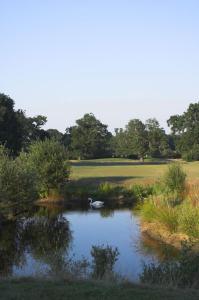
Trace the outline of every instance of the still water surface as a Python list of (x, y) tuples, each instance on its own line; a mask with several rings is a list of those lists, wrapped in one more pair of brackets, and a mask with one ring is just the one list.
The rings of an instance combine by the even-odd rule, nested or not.
[(82, 211), (78, 210), (70, 211), (62, 209), (52, 209), (41, 207), (34, 211), (31, 215), (21, 217), (17, 220), (4, 224), (0, 231), (0, 272), (1, 276), (19, 275), (21, 276), (34, 275), (52, 269), (60, 268), (64, 260), (71, 256), (75, 260), (84, 258), (91, 260), (90, 252), (93, 245), (107, 245), (118, 248), (120, 255), (115, 267), (117, 272), (133, 280), (138, 279), (143, 267), (143, 263), (148, 263), (161, 260), (163, 256), (161, 246), (145, 238), (141, 234), (139, 217), (130, 209), (121, 209), (113, 210), (107, 209)]

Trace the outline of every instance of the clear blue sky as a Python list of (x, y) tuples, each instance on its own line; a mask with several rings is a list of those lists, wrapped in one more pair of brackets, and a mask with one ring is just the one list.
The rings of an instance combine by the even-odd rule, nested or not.
[(0, 91), (11, 96), (16, 101), (16, 108), (22, 108), (26, 110), (28, 115), (42, 114), (48, 116), (48, 123), (47, 127), (56, 128), (62, 131), (68, 126), (73, 125), (75, 120), (87, 112), (92, 112), (105, 123), (110, 125), (111, 130), (116, 127), (123, 127), (131, 118), (139, 118), (144, 120), (150, 117), (156, 117), (165, 128), (166, 120), (172, 114), (181, 113), (185, 110), (190, 102), (198, 102), (199, 96), (199, 1), (185, 0), (70, 0), (0, 0)]

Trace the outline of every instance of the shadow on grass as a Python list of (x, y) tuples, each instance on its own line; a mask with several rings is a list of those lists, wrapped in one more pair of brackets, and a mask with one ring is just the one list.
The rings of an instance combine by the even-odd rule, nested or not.
[(74, 166), (88, 166), (86, 167), (93, 166), (97, 166), (101, 167), (106, 166), (145, 166), (150, 165), (148, 166), (157, 165), (162, 165), (167, 164), (171, 161), (167, 160), (161, 160), (163, 161), (145, 162), (139, 162), (141, 161), (134, 162), (136, 161), (128, 162), (104, 162), (88, 161), (72, 162), (71, 165)]
[(110, 177), (89, 177), (77, 179), (72, 180), (69, 184), (75, 186), (97, 186), (102, 183), (106, 182), (116, 184), (121, 184), (125, 181), (135, 179), (141, 179), (145, 177), (139, 176), (112, 176)]

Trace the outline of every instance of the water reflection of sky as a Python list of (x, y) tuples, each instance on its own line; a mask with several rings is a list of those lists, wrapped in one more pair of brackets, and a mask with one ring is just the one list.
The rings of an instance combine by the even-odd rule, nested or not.
[(65, 213), (64, 215), (69, 221), (71, 226), (70, 227), (73, 233), (73, 243), (72, 252), (78, 260), (81, 256), (91, 259), (90, 252), (92, 245), (110, 245), (113, 247), (117, 247), (120, 253), (118, 261), (116, 264), (116, 270), (129, 278), (137, 279), (142, 269), (142, 263), (152, 261), (154, 255), (149, 255), (141, 253), (139, 243), (140, 239), (139, 218), (133, 215), (131, 210), (116, 210), (111, 216), (106, 218), (102, 217), (99, 211), (90, 211), (86, 213), (78, 212), (73, 212)]
[[(161, 250), (157, 244), (152, 244), (142, 238), (140, 231), (139, 217), (134, 214), (131, 210), (127, 209), (113, 210), (104, 209), (102, 210), (74, 211), (67, 211), (61, 212), (57, 215), (53, 215), (53, 219), (49, 218), (49, 211), (40, 210), (36, 217), (24, 234), (22, 229), (17, 236), (19, 239), (16, 244), (16, 250), (19, 242), (20, 246), (15, 255), (12, 249), (12, 243), (7, 242), (7, 247), (11, 254), (11, 259), (7, 261), (12, 265), (12, 274), (25, 276), (42, 274), (49, 270), (49, 266), (53, 267), (53, 259), (60, 258), (72, 257), (76, 260), (84, 258), (91, 260), (90, 252), (93, 245), (107, 245), (118, 248), (120, 254), (114, 270), (130, 279), (137, 280), (142, 270), (144, 262), (147, 263), (161, 259)], [(17, 265), (15, 262), (19, 252), (21, 259)], [(13, 231), (10, 237), (14, 238), (15, 228), (11, 227)], [(28, 224), (29, 220), (24, 222), (23, 224)], [(68, 235), (68, 242), (65, 241)]]

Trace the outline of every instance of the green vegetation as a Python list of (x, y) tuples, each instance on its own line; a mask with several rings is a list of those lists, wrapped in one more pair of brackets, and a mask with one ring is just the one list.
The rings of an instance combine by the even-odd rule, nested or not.
[(102, 279), (108, 276), (110, 277), (113, 273), (113, 268), (117, 260), (118, 260), (119, 252), (117, 248), (114, 249), (112, 248), (113, 247), (101, 245), (103, 246), (93, 246), (91, 250), (91, 255), (93, 258), (93, 268), (92, 277), (95, 279)]
[(38, 195), (37, 186), (37, 175), (33, 168), (30, 165), (26, 157), (22, 153), (18, 158), (14, 159), (8, 156), (8, 153), (4, 147), (0, 146), (0, 205), (10, 205), (14, 203), (27, 202), (36, 199)]
[(107, 128), (108, 126), (103, 124), (98, 120), (97, 120), (93, 114), (85, 114), (84, 117), (76, 121), (77, 125), (72, 127), (69, 129), (70, 135), (70, 141), (69, 150), (71, 157), (83, 159), (87, 159), (110, 156), (111, 154), (110, 144), (112, 135)]
[(199, 270), (199, 253), (193, 253), (191, 246), (186, 243), (182, 243), (182, 249), (178, 258), (179, 259), (173, 259), (167, 260), (158, 264), (153, 263), (149, 265), (145, 265), (142, 275), (140, 277), (142, 283), (154, 284), (158, 285), (167, 286), (172, 286), (184, 288), (191, 288), (193, 287), (199, 289), (199, 280), (198, 276)]
[(183, 156), (183, 158), (189, 161), (198, 160), (199, 158), (199, 153), (198, 149), (199, 145), (198, 143), (199, 125), (199, 103), (194, 103), (196, 104), (190, 104), (186, 112), (185, 112), (181, 115), (177, 115), (171, 116), (169, 120), (168, 121), (168, 125), (170, 126), (174, 140), (176, 151)]
[(66, 181), (69, 175), (69, 166), (66, 160), (67, 156), (64, 146), (55, 140), (49, 140), (34, 142), (30, 147), (29, 153), (21, 153), (16, 159), (8, 155), (8, 151), (2, 146), (0, 146), (0, 205), (6, 207), (12, 204), (18, 205), (27, 202), (27, 203), (36, 200), (40, 197), (48, 197), (53, 189), (60, 192), (62, 186)]
[(4, 280), (0, 282), (0, 296), (2, 300), (28, 300), (26, 299), (32, 300), (36, 298), (46, 300), (53, 300), (57, 299), (62, 300), (68, 299), (75, 300), (94, 300), (92, 299), (109, 300), (129, 299), (136, 300), (197, 300), (199, 296), (198, 290), (182, 290), (167, 288), (163, 288), (130, 284), (126, 283), (117, 285), (113, 284), (101, 283), (93, 281), (81, 281), (77, 282), (61, 280), (60, 281), (54, 280), (29, 279), (21, 278), (23, 279)]
[(44, 141), (38, 141), (33, 143), (30, 147), (28, 156), (28, 160), (35, 170), (38, 176), (38, 185), (39, 193), (41, 197), (47, 197), (50, 195), (50, 191), (57, 188), (59, 192), (69, 176), (70, 169), (67, 160), (67, 155), (66, 151), (64, 147), (58, 140), (54, 139), (47, 139)]
[(121, 299), (128, 300), (126, 299), (137, 300), (197, 300), (199, 296), (198, 290), (182, 290), (167, 288), (163, 288), (128, 284), (119, 284), (119, 285), (103, 283), (104, 282), (99, 283), (94, 281), (88, 282), (81, 281), (77, 282), (62, 280), (45, 280), (39, 279), (39, 280), (27, 278), (23, 278), (21, 279), (4, 280), (0, 282), (0, 294), (1, 300), (32, 300), (34, 299), (53, 300), (57, 299), (62, 300), (70, 299), (71, 300), (91, 300), (95, 299), (106, 300), (117, 300)]
[(180, 197), (181, 196), (182, 198), (182, 194), (185, 192), (186, 186), (186, 179), (187, 175), (186, 174), (182, 168), (180, 164), (171, 164), (168, 168), (167, 172), (166, 172), (164, 180), (165, 186), (165, 187), (168, 191), (169, 192), (175, 194)]
[(80, 205), (86, 207), (88, 206), (88, 197), (92, 197), (96, 200), (100, 200), (104, 202), (109, 208), (124, 207), (131, 207), (136, 204), (138, 200), (142, 200), (146, 197), (148, 197), (153, 194), (154, 186), (146, 184), (145, 185), (141, 184), (136, 184), (128, 186), (120, 185), (114, 183), (110, 183), (106, 181), (99, 183), (94, 181), (89, 184), (80, 184), (80, 186), (78, 182), (72, 182), (68, 184), (65, 188), (64, 195), (67, 203), (74, 206)]
[[(23, 111), (14, 109), (14, 101), (4, 94), (0, 94), (0, 206), (19, 207), (24, 203), (30, 203), (39, 198), (48, 198), (53, 195), (62, 196), (66, 202), (70, 200), (76, 205), (80, 202), (87, 206), (89, 196), (104, 201), (108, 208), (119, 205), (132, 205), (138, 202), (141, 216), (144, 223), (155, 224), (156, 228), (162, 228), (177, 240), (179, 236), (184, 236), (187, 240), (191, 238), (195, 246), (198, 242), (199, 230), (198, 182), (199, 178), (198, 171), (199, 163), (173, 163), (172, 158), (182, 157), (187, 161), (199, 161), (199, 146), (198, 142), (199, 126), (199, 103), (191, 104), (186, 112), (181, 116), (172, 116), (168, 122), (173, 134), (167, 135), (156, 119), (149, 119), (144, 123), (138, 119), (131, 119), (124, 128), (116, 129), (113, 135), (108, 131), (108, 126), (104, 124), (92, 114), (86, 114), (80, 119), (76, 121), (76, 125), (68, 128), (64, 134), (55, 129), (44, 130), (43, 127), (48, 119), (44, 116), (27, 117)], [(93, 282), (72, 282), (74, 269), (80, 276), (89, 266), (92, 271), (89, 278), (103, 280), (108, 274), (109, 280), (114, 278), (113, 268), (119, 254), (118, 250), (107, 246), (93, 246), (91, 253), (93, 261), (91, 266), (86, 260), (72, 265), (64, 260), (65, 250), (71, 237), (68, 223), (62, 218), (53, 217), (46, 220), (45, 215), (38, 218), (29, 216), (29, 220), (25, 225), (11, 217), (6, 221), (14, 224), (14, 231), (10, 232), (8, 247), (3, 244), (3, 253), (7, 260), (4, 264), (2, 273), (9, 274), (12, 262), (20, 265), (20, 255), (27, 246), (32, 250), (33, 256), (37, 258), (43, 258), (50, 266), (49, 276), (60, 274), (70, 269), (71, 273), (64, 279), (71, 284), (63, 287), (63, 282), (59, 283), (63, 291), (56, 286), (56, 298), (71, 296), (71, 286), (79, 286), (77, 293), (72, 293), (74, 299), (88, 299), (94, 295), (91, 289), (95, 288), (101, 299), (112, 299), (127, 298), (134, 292), (136, 299), (158, 299), (158, 294), (162, 300), (166, 296), (156, 289), (154, 293), (152, 289), (145, 294), (146, 288), (128, 285), (124, 288), (115, 283), (114, 287), (109, 284)], [(141, 279), (143, 283), (167, 285), (182, 287), (199, 287), (197, 276), (199, 271), (199, 262), (198, 255), (192, 253), (193, 249), (183, 248), (180, 258), (176, 261), (165, 262), (158, 265), (153, 264), (145, 267)], [(18, 281), (0, 281), (1, 296), (7, 299), (26, 299), (27, 295), (22, 282)], [(29, 285), (28, 294), (29, 298), (33, 297), (34, 286), (38, 286), (38, 297), (43, 297), (44, 289), (49, 297), (53, 296), (51, 282), (43, 280), (43, 287), (35, 280), (26, 281)], [(168, 298), (178, 299), (178, 294), (181, 299), (194, 299), (194, 294), (188, 298), (179, 291), (166, 292)], [(59, 232), (65, 243), (55, 235)], [(76, 160), (71, 162), (71, 169), (68, 162), (68, 158)], [(54, 255), (54, 248), (58, 249), (58, 255)], [(12, 289), (5, 289), (7, 285), (12, 285)], [(21, 233), (18, 241), (17, 229)], [(14, 207), (13, 215), (17, 213)], [(172, 242), (171, 238), (168, 243)]]
[(34, 117), (26, 117), (24, 110), (15, 110), (14, 107), (15, 103), (10, 97), (0, 93), (0, 143), (10, 150), (10, 153), (15, 156), (19, 154), (21, 150), (26, 150), (32, 141), (34, 141), (38, 139), (43, 140), (49, 136), (46, 131), (42, 129), (47, 121), (47, 117), (39, 115)]
[[(97, 186), (101, 183), (106, 182), (122, 185), (129, 186), (137, 183), (140, 184), (149, 184), (153, 183), (157, 181), (162, 177), (163, 177), (167, 169), (168, 165), (172, 161), (167, 161), (158, 159), (154, 160), (148, 159), (143, 163), (134, 160), (128, 159), (118, 159), (114, 158), (110, 159), (108, 158), (106, 159), (102, 159), (79, 161), (72, 161), (71, 176), (72, 181), (80, 186), (89, 185)], [(189, 163), (181, 162), (183, 168), (187, 175), (187, 180), (197, 182), (199, 179), (199, 175), (198, 171), (199, 167), (199, 163), (195, 162)]]
[(199, 146), (198, 142), (199, 124), (199, 103), (191, 104), (183, 115), (176, 115), (169, 118), (168, 123), (172, 133), (168, 135), (156, 119), (149, 119), (144, 123), (138, 119), (131, 119), (124, 128), (116, 128), (114, 134), (108, 131), (108, 126), (96, 118), (92, 113), (86, 114), (81, 118), (76, 121), (76, 125), (67, 128), (64, 134), (55, 129), (44, 130), (43, 127), (47, 121), (47, 117), (40, 115), (33, 117), (27, 117), (23, 110), (14, 110), (15, 103), (10, 97), (0, 93), (0, 143), (10, 150), (11, 155), (16, 156), (22, 151), (28, 151), (29, 145), (34, 141), (43, 141), (46, 139), (55, 139), (62, 143), (67, 150), (68, 154), (71, 159), (90, 159), (108, 157), (121, 157), (139, 159), (142, 161), (148, 157), (155, 158), (178, 158), (182, 157), (188, 161), (194, 161), (199, 159)]
[(158, 192), (154, 193), (152, 197), (144, 201), (144, 203), (140, 205), (141, 213), (143, 220), (149, 222), (157, 222), (171, 232), (182, 233), (186, 234), (190, 237), (197, 238), (199, 237), (199, 207), (196, 203), (196, 199), (192, 200), (192, 191), (193, 187), (189, 186), (188, 188), (186, 185), (186, 174), (182, 168), (179, 164), (174, 164), (169, 166), (164, 178), (163, 184)]

